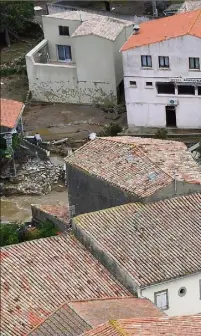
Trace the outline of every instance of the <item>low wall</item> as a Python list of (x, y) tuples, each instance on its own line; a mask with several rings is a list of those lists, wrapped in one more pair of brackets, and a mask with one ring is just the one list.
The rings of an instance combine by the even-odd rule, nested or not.
[(39, 208), (39, 206), (35, 205), (31, 205), (32, 217), (32, 221), (37, 223), (42, 222), (49, 221), (53, 223), (54, 225), (54, 227), (58, 228), (59, 231), (64, 232), (70, 228), (70, 221), (66, 221), (59, 218), (54, 215), (51, 214), (46, 212), (45, 210)]

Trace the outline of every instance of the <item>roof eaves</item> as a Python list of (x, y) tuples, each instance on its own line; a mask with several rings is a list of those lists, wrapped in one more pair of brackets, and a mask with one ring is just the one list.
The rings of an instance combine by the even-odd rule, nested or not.
[(145, 283), (141, 285), (139, 285), (140, 289), (142, 290), (148, 287), (150, 287), (154, 286), (158, 284), (164, 284), (171, 281), (184, 278), (190, 276), (194, 275), (195, 274), (200, 274), (200, 269), (192, 272), (186, 272), (186, 274), (182, 274), (175, 277), (172, 277), (165, 279), (154, 282), (150, 283), (152, 282), (145, 284), (147, 283)]

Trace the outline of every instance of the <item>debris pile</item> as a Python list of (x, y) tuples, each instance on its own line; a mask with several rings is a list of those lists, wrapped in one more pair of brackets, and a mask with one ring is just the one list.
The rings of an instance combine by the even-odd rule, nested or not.
[(15, 195), (37, 195), (48, 194), (53, 190), (58, 189), (58, 187), (64, 188), (64, 184), (62, 180), (64, 172), (62, 166), (57, 166), (53, 165), (50, 161), (41, 161), (38, 159), (32, 159), (20, 166), (20, 172), (18, 171), (16, 177), (11, 177), (7, 180), (1, 183), (1, 194), (6, 196)]

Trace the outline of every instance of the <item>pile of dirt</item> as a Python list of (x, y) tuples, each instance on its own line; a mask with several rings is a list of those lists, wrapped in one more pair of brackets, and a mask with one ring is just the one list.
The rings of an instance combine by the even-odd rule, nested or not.
[(37, 159), (32, 159), (32, 160), (22, 165), (20, 172), (18, 172), (16, 177), (11, 177), (5, 180), (1, 180), (0, 187), (1, 187), (0, 191), (1, 195), (7, 196), (16, 195), (38, 195), (47, 194), (54, 190), (60, 191), (65, 188), (64, 181), (64, 172), (62, 166), (57, 166), (53, 165), (50, 161), (41, 161)]

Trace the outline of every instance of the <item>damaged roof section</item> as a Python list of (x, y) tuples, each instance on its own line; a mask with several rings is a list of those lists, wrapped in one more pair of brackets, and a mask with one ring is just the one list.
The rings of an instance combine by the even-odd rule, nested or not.
[(200, 272), (201, 258), (201, 251), (200, 247), (201, 235), (201, 228), (200, 224), (201, 212), (201, 194), (196, 194), (184, 197), (180, 197), (145, 205), (136, 206), (136, 204), (132, 203), (108, 209), (81, 215), (73, 219), (73, 228), (78, 239), (82, 240), (84, 235), (89, 243), (96, 247), (96, 256), (103, 252), (109, 257), (105, 264), (115, 263), (114, 270), (118, 267), (128, 276), (135, 280), (138, 286), (143, 287), (169, 280), (194, 273)]
[(21, 336), (26, 334), (43, 321), (65, 302), (76, 300), (95, 298), (128, 296), (129, 292), (116, 280), (110, 274), (75, 238), (73, 235), (60, 235), (58, 236), (35, 240), (5, 247), (1, 251), (1, 291), (2, 295), (1, 306), (1, 331), (10, 335), (15, 336)]
[(0, 125), (1, 129), (3, 127), (10, 129), (13, 129), (16, 125), (19, 118), (22, 112), (24, 105), (22, 102), (11, 100), (1, 98), (0, 101), (1, 106), (0, 119)]
[(117, 137), (98, 138), (89, 142), (65, 159), (67, 163), (83, 170), (118, 187), (142, 198), (149, 196), (155, 193), (159, 190), (170, 185), (173, 181), (177, 181), (201, 185), (201, 170), (188, 151), (184, 143), (173, 141), (141, 138), (135, 137), (122, 136)]
[(166, 315), (156, 307), (149, 299), (129, 297), (119, 298), (109, 297), (109, 298), (73, 301), (63, 305), (32, 332), (28, 335), (33, 336), (49, 336), (60, 335), (77, 336), (84, 332), (112, 319), (138, 317), (138, 318), (147, 317), (158, 317)]

